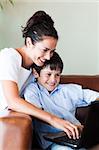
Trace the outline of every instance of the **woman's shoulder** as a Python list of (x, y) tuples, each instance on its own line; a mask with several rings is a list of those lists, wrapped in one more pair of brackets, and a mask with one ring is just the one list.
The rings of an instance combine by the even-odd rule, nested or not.
[(21, 65), (22, 58), (20, 54), (13, 48), (5, 48), (1, 50), (0, 53), (0, 61), (5, 61), (6, 59), (6, 62), (13, 62), (20, 63)]
[(20, 57), (21, 55), (15, 50), (17, 49), (11, 48), (3, 48), (5, 49), (1, 49), (0, 54), (1, 57), (2, 55), (7, 57), (9, 56), (13, 57), (11, 56), (15, 56)]

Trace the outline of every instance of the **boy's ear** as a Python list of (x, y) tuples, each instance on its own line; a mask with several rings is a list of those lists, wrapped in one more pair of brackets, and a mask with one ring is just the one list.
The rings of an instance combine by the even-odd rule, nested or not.
[(34, 67), (32, 71), (35, 78), (38, 78), (39, 76), (36, 70), (35, 71)]

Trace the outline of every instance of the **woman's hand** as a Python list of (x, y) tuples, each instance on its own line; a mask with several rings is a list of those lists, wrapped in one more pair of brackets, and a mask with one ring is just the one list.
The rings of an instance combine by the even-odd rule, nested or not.
[(77, 125), (77, 126), (79, 133), (79, 138), (81, 135), (82, 131), (84, 127), (83, 125)]
[(83, 127), (81, 126), (83, 125), (79, 126), (81, 125), (77, 126), (79, 125), (75, 125), (71, 123), (70, 122), (59, 118), (54, 116), (53, 115), (50, 123), (50, 124), (56, 128), (63, 130), (68, 136), (70, 139), (72, 137), (74, 139), (79, 138), (79, 128), (81, 131)]

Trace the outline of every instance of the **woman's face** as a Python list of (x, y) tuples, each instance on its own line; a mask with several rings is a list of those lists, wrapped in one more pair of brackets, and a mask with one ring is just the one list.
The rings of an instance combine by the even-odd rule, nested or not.
[(29, 57), (36, 65), (41, 66), (43, 65), (45, 61), (50, 59), (52, 56), (56, 48), (57, 43), (57, 39), (54, 38), (49, 36), (44, 36), (42, 41), (36, 42), (33, 46), (32, 42), (31, 45), (29, 49), (28, 54)]

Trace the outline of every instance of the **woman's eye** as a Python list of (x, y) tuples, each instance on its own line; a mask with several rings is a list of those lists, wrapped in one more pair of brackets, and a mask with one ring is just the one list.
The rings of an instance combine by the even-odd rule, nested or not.
[(42, 49), (43, 52), (47, 52), (49, 50), (46, 49)]
[(47, 50), (45, 49), (42, 51), (47, 52)]

